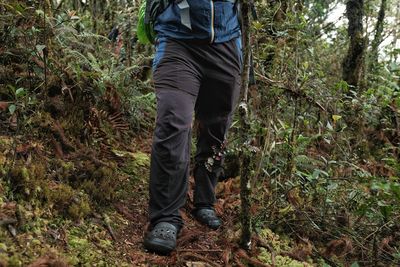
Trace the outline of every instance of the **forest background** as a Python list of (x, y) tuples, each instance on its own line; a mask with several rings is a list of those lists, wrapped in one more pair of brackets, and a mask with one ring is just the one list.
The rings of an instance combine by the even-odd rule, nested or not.
[[(188, 203), (182, 213), (187, 222), (176, 250), (169, 258), (145, 253), (141, 243), (147, 220), (147, 183), (152, 130), (155, 117), (155, 100), (151, 75), (153, 47), (139, 44), (135, 35), (139, 1), (109, 0), (0, 0), (0, 266), (348, 266), (400, 266), (400, 93), (400, 2), (395, 0), (255, 0), (258, 20), (250, 16), (250, 39), (255, 82), (249, 89), (247, 127), (244, 136), (240, 115), (236, 115), (231, 129), (225, 180), (218, 183), (216, 211), (224, 218), (224, 228), (212, 233), (194, 222), (190, 214), (192, 194), (188, 193)], [(253, 242), (249, 250), (241, 249), (240, 171), (249, 170), (251, 190), (250, 212)], [(243, 154), (249, 155), (250, 161), (243, 167)]]

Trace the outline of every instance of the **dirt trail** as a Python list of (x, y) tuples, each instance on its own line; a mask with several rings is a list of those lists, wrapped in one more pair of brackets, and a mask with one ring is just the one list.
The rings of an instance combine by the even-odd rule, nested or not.
[[(230, 205), (225, 199), (219, 198), (217, 206), (217, 211), (224, 221), (224, 225), (219, 230), (215, 231), (209, 229), (196, 222), (190, 212), (192, 207), (191, 200), (192, 195), (188, 193), (188, 203), (181, 213), (185, 223), (184, 227), (180, 233), (177, 246), (177, 250), (167, 257), (163, 256), (159, 256), (145, 251), (142, 244), (142, 238), (147, 225), (147, 199), (142, 199), (139, 203), (133, 199), (122, 202), (115, 205), (115, 209), (129, 221), (129, 224), (117, 231), (118, 244), (134, 266), (146, 266), (146, 264), (165, 266), (230, 266), (234, 265), (235, 257), (235, 253), (238, 249), (236, 241), (240, 232), (238, 228), (238, 207), (226, 208)], [(220, 185), (220, 195), (222, 195), (225, 183)]]

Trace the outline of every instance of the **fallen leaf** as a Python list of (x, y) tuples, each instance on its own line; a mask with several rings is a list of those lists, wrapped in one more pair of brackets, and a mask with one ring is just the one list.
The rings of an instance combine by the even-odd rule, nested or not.
[(0, 110), (5, 111), (7, 110), (9, 106), (9, 102), (1, 102), (0, 100)]

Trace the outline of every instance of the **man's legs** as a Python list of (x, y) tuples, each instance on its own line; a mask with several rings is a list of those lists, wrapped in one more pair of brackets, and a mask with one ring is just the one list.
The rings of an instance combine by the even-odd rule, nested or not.
[[(198, 123), (197, 136), (197, 149), (195, 159), (195, 163), (194, 176), (195, 180), (194, 201), (195, 208), (213, 208), (216, 199), (215, 194), (215, 188), (219, 177), (222, 175), (223, 169), (222, 165), (223, 163), (226, 145), (226, 136), (231, 123), (231, 118), (233, 110), (233, 105), (231, 110), (228, 114), (224, 111), (219, 114), (209, 115), (205, 117), (197, 117), (196, 119)], [(233, 94), (231, 99), (232, 103), (236, 102), (238, 90), (237, 88), (232, 88)]]
[[(190, 141), (191, 124), (194, 108), (196, 111), (196, 117), (200, 123), (200, 131), (197, 148), (195, 178), (196, 182), (195, 191), (195, 205), (200, 213), (202, 207), (211, 209), (215, 201), (214, 189), (218, 178), (214, 171), (221, 163), (218, 152), (222, 147), (239, 91), (239, 67), (237, 50), (233, 41), (226, 44), (206, 45), (196, 45), (174, 40), (168, 40), (157, 47), (156, 61), (157, 67), (154, 76), (157, 98), (157, 120), (152, 149), (150, 183), (150, 191), (149, 214), (152, 229), (144, 240), (145, 247), (156, 252), (170, 252), (175, 246), (175, 235), (183, 224), (178, 210), (184, 205), (187, 188), (187, 181), (189, 169)], [(206, 210), (202, 215), (208, 216), (210, 209)], [(206, 222), (210, 227), (214, 228), (212, 224)], [(199, 212), (195, 218), (199, 219)]]
[[(205, 69), (202, 84), (200, 88), (196, 104), (196, 119), (198, 123), (197, 140), (197, 149), (195, 159), (195, 165), (194, 176), (195, 180), (194, 203), (196, 210), (205, 209), (212, 209), (216, 200), (215, 195), (215, 188), (219, 178), (223, 170), (222, 166), (224, 157), (227, 133), (231, 123), (232, 117), (240, 92), (240, 65), (238, 59), (238, 54), (235, 46), (234, 41), (222, 44), (215, 44), (209, 52), (210, 58), (214, 59)], [(213, 228), (217, 228), (212, 222), (214, 216), (212, 212), (200, 217), (206, 218), (202, 222)]]
[(170, 40), (162, 40), (158, 45), (155, 60), (154, 82), (157, 99), (157, 118), (153, 141), (151, 157), (149, 214), (151, 227), (161, 222), (173, 223), (179, 229), (183, 224), (179, 210), (185, 203), (188, 182), (191, 138), (191, 127), (197, 94), (200, 87), (200, 78), (192, 58), (190, 49), (181, 42)]
[(150, 195), (149, 206), (150, 231), (145, 235), (144, 245), (147, 249), (163, 254), (167, 254), (175, 248), (177, 235), (183, 224), (179, 210), (185, 203), (188, 184), (191, 140), (191, 128), (195, 104), (200, 86), (200, 75), (191, 54), (191, 49), (183, 43), (175, 40), (161, 40), (157, 46), (157, 50), (153, 68), (154, 72), (155, 89), (157, 98), (157, 116), (152, 148), (149, 191)]
[(195, 97), (183, 91), (172, 89), (160, 89), (156, 90), (157, 100), (157, 119), (153, 142), (151, 157), (150, 184), (150, 193), (149, 212), (151, 225), (153, 226), (160, 222), (168, 222), (177, 226), (178, 228), (182, 226), (182, 220), (178, 210), (185, 204), (187, 189), (189, 170), (191, 135), (191, 127)]

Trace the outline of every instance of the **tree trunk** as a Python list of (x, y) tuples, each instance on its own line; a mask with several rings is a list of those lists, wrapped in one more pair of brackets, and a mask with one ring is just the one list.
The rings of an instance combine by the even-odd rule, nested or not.
[(346, 57), (343, 63), (343, 79), (350, 85), (355, 87), (359, 87), (362, 75), (365, 50), (365, 43), (363, 27), (364, 7), (364, 0), (349, 0), (346, 5), (346, 14), (349, 21), (348, 26), (348, 34), (350, 41), (348, 52)]
[(78, 11), (80, 11), (81, 7), (81, 1), (79, 0), (73, 0), (72, 4), (73, 10)]
[(93, 32), (97, 34), (98, 33), (97, 30), (97, 0), (91, 0), (91, 6), (90, 6), (92, 18), (93, 30)]
[[(393, 38), (392, 45), (393, 49), (395, 49), (398, 41), (398, 36), (400, 32), (398, 28), (399, 27), (395, 27), (393, 31)], [(396, 5), (395, 24), (396, 25), (400, 25), (400, 3), (399, 1)], [(396, 62), (398, 57), (398, 53), (392, 53), (391, 56), (391, 61)], [(400, 85), (400, 82), (399, 83)]]
[(387, 0), (381, 0), (381, 3), (379, 12), (375, 29), (375, 34), (373, 42), (372, 40), (371, 51), (371, 55), (369, 65), (369, 70), (371, 70), (375, 69), (378, 63), (379, 51), (379, 46), (382, 42), (382, 35), (384, 28), (384, 24), (385, 14), (387, 7)]
[(243, 43), (243, 55), (244, 63), (242, 75), (242, 87), (241, 85), (242, 100), (239, 108), (241, 131), (241, 141), (243, 145), (240, 155), (241, 164), (240, 179), (241, 212), (241, 221), (242, 227), (241, 242), (241, 246), (246, 249), (250, 249), (251, 241), (251, 219), (250, 208), (251, 186), (250, 179), (252, 162), (250, 149), (245, 145), (247, 140), (250, 127), (248, 123), (248, 93), (251, 51), (250, 36), (250, 6), (247, 0), (242, 0), (241, 3), (242, 21)]

